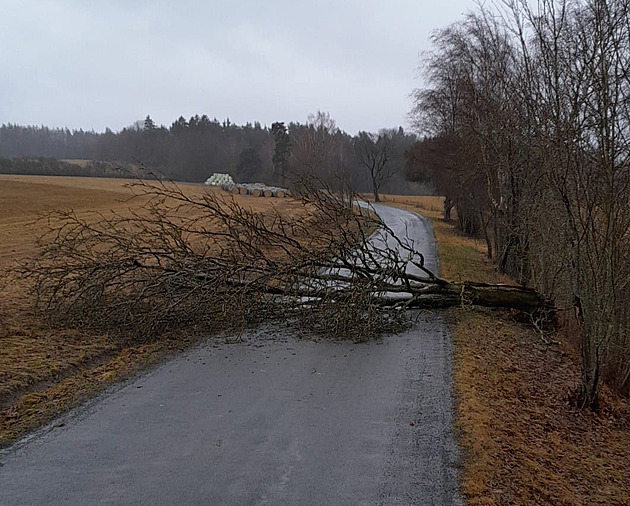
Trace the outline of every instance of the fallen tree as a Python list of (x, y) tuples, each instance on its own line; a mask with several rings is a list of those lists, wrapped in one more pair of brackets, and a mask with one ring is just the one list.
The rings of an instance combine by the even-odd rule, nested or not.
[(139, 182), (130, 186), (136, 199), (143, 199), (144, 205), (125, 215), (109, 214), (80, 217), (71, 212), (55, 212), (48, 215), (49, 231), (41, 240), (41, 254), (36, 260), (20, 267), (21, 274), (31, 280), (38, 306), (54, 322), (115, 332), (129, 339), (150, 339), (169, 331), (187, 329), (240, 333), (248, 325), (270, 320), (296, 322), (314, 331), (362, 340), (378, 334), (399, 330), (410, 322), (406, 309), (447, 307), (465, 304), (513, 308), (533, 314), (552, 309), (550, 302), (532, 289), (517, 286), (448, 282), (426, 268), (423, 255), (405, 237), (399, 237), (369, 208), (352, 205), (352, 196), (341, 196), (307, 181), (294, 198), (295, 212), (280, 212), (275, 206), (265, 213), (255, 212), (239, 204), (230, 194), (211, 191), (196, 196), (169, 182)]

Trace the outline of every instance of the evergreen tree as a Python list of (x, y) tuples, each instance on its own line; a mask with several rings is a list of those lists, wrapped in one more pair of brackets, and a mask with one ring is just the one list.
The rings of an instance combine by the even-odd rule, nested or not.
[(273, 166), (276, 177), (279, 176), (280, 182), (283, 186), (285, 184), (287, 164), (291, 148), (291, 140), (284, 122), (274, 122), (271, 127), (271, 131), (274, 137), (275, 144), (273, 158)]

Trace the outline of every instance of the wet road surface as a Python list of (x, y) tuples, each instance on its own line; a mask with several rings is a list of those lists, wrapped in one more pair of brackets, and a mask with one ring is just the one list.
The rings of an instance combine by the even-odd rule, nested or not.
[[(409, 332), (364, 344), (300, 341), (283, 330), (265, 330), (246, 336), (244, 344), (224, 345), (212, 340), (169, 361), (61, 419), (39, 433), (0, 453), (0, 505), (88, 505), (92, 504), (133, 505), (217, 504), (236, 505), (359, 505), (388, 504), (411, 505), (460, 504), (455, 467), (457, 453), (452, 431), (451, 340), (439, 313), (423, 312)], [(433, 236), (426, 222), (410, 212), (377, 206), (380, 216), (399, 233), (406, 231), (425, 254), (428, 267), (438, 267)]]

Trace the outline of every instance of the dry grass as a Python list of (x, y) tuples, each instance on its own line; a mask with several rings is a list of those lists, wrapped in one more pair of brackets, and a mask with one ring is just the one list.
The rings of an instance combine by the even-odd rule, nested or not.
[[(457, 398), (456, 424), (463, 455), (461, 485), (468, 504), (479, 505), (507, 504), (630, 505), (630, 404), (605, 394), (605, 407), (599, 416), (573, 408), (570, 398), (579, 380), (579, 353), (569, 343), (571, 338), (562, 331), (553, 337), (564, 342), (559, 346), (544, 345), (538, 334), (529, 327), (515, 321), (508, 312), (482, 309), (462, 308), (450, 311), (449, 317), (453, 323), (455, 352), (455, 386)], [(486, 258), (482, 243), (460, 236), (452, 226), (441, 219), (441, 199), (434, 197), (386, 197), (391, 204), (419, 212), (432, 220), (438, 243), (442, 274), (445, 278), (508, 282), (509, 278), (499, 274)]]
[(580, 411), (568, 401), (578, 381), (577, 357), (573, 350), (543, 345), (535, 333), (520, 324), (487, 311), (470, 311), (464, 315), (457, 315), (455, 332), (456, 362), (455, 382), (459, 401), (457, 421), (465, 454), (462, 488), (470, 504), (556, 504), (579, 505), (630, 504), (630, 425), (628, 421), (628, 407), (621, 403), (599, 415)]
[[(107, 336), (74, 330), (62, 331), (47, 328), (33, 311), (26, 285), (12, 281), (3, 283), (0, 277), (0, 447), (4, 446), (114, 382), (160, 359), (194, 340), (194, 336), (172, 336), (158, 343), (147, 345), (122, 346)], [(37, 219), (53, 209), (74, 210), (80, 216), (87, 217), (96, 212), (106, 213), (112, 210), (122, 214), (143, 205), (143, 199), (129, 200), (131, 193), (125, 186), (129, 181), (117, 179), (0, 175), (0, 273), (20, 261), (29, 260), (36, 252), (35, 239), (45, 231), (45, 223)], [(274, 206), (281, 214), (305, 213), (303, 206), (289, 199), (269, 199), (234, 196), (241, 206), (264, 213)], [(186, 193), (195, 194), (209, 190), (198, 185), (182, 185)]]

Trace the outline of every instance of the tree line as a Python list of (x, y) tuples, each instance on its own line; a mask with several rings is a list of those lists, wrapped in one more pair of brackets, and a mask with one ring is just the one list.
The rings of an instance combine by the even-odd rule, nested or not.
[[(150, 116), (118, 132), (107, 129), (102, 132), (4, 124), (0, 128), (0, 156), (5, 159), (0, 168), (4, 172), (28, 172), (29, 163), (35, 173), (48, 173), (60, 170), (74, 174), (75, 170), (55, 165), (51, 159), (62, 160), (79, 159), (115, 163), (125, 166), (142, 165), (162, 176), (179, 181), (202, 182), (214, 172), (230, 173), (239, 182), (264, 182), (270, 184), (286, 184), (288, 175), (310, 174), (320, 179), (332, 188), (350, 188), (359, 192), (372, 192), (376, 197), (380, 191), (404, 193), (410, 191), (406, 177), (408, 153), (416, 137), (400, 128), (380, 131), (376, 133), (361, 132), (354, 137), (338, 128), (328, 113), (319, 112), (310, 116), (306, 122), (274, 123), (269, 128), (258, 123), (238, 125), (227, 120), (220, 122), (205, 115), (195, 115), (187, 120), (181, 116), (168, 127), (155, 123)], [(102, 172), (87, 170), (85, 175), (103, 175)]]
[(0, 174), (29, 175), (59, 176), (120, 178), (141, 177), (143, 172), (140, 167), (131, 163), (126, 164), (91, 160), (81, 160), (67, 161), (39, 156), (30, 158), (18, 158), (12, 159), (0, 158)]
[(415, 91), (413, 118), (426, 137), (412, 148), (412, 179), (430, 178), (446, 198), (445, 217), (456, 207), (459, 228), (485, 240), (489, 257), (495, 260), (501, 270), (553, 297), (560, 307), (565, 307), (577, 318), (582, 355), (582, 375), (578, 398), (583, 405), (597, 410), (602, 380), (621, 393), (630, 394), (630, 73), (630, 0), (539, 0), (534, 8), (525, 0), (505, 0), (469, 13), (464, 20), (434, 33), (431, 51), (424, 56), (423, 65), (427, 85)]

